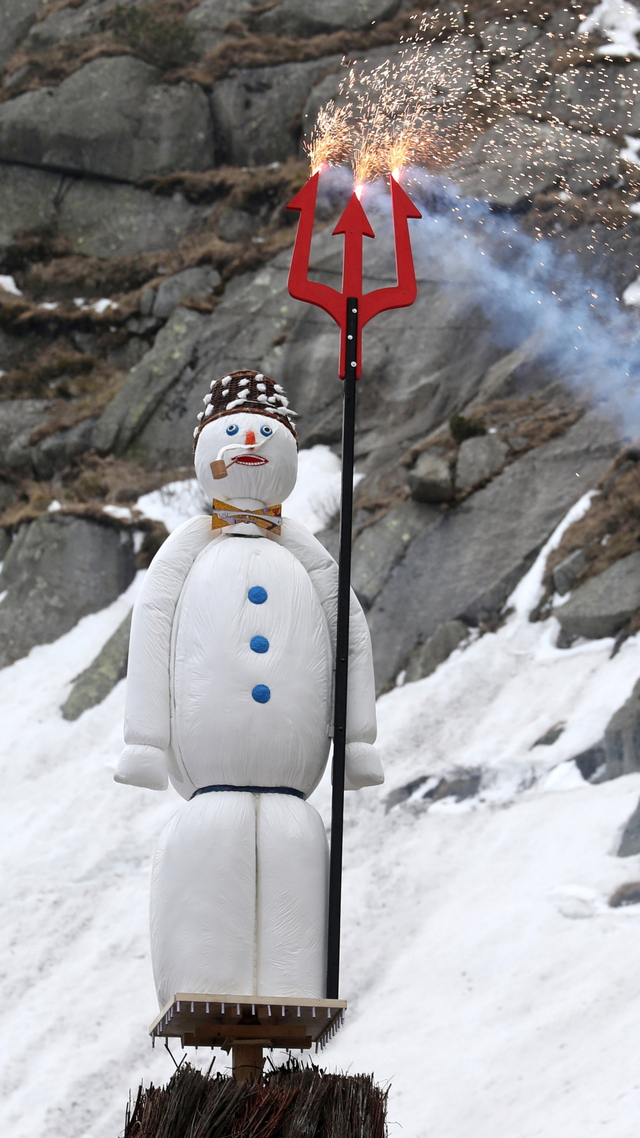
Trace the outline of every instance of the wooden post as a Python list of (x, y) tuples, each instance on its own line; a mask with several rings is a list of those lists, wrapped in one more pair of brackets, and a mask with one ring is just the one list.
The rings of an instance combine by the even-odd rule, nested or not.
[(235, 1043), (232, 1047), (232, 1070), (235, 1081), (242, 1083), (259, 1079), (262, 1073), (264, 1059), (262, 1045), (250, 1043)]

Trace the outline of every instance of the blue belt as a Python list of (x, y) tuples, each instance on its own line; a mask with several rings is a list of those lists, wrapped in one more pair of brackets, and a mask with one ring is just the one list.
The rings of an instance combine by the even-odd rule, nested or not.
[(278, 786), (257, 786), (245, 785), (241, 786), (226, 784), (217, 784), (203, 787), (196, 789), (192, 795), (191, 800), (197, 796), (205, 793), (231, 791), (254, 793), (287, 794), (305, 800), (307, 796), (302, 792), (294, 788)]

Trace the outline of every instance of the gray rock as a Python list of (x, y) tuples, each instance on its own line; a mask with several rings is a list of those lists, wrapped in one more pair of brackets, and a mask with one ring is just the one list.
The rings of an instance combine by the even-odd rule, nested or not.
[[(152, 348), (132, 370), (112, 402), (106, 409), (95, 427), (92, 439), (93, 445), (100, 455), (111, 452), (122, 454), (147, 422), (164, 394), (187, 368), (196, 342), (201, 332), (205, 318), (195, 311), (184, 309), (176, 309), (168, 322), (158, 335)], [(172, 465), (171, 456), (167, 456), (167, 465)], [(184, 459), (188, 462), (188, 451)]]
[(622, 857), (634, 856), (640, 853), (640, 802), (626, 824), (618, 850), (617, 856)]
[(429, 775), (421, 775), (406, 784), (391, 791), (385, 801), (385, 813), (387, 813), (395, 806), (409, 799), (412, 795), (429, 781)]
[(93, 430), (97, 421), (96, 417), (85, 420), (68, 429), (58, 431), (41, 440), (31, 448), (31, 463), (36, 477), (40, 479), (51, 479), (57, 471), (62, 471), (69, 463), (90, 448)]
[(603, 741), (596, 744), (575, 756), (573, 760), (578, 768), (583, 778), (587, 781), (593, 780), (595, 782), (603, 781), (600, 775), (605, 773), (606, 755), (606, 749)]
[(582, 14), (578, 6), (568, 6), (556, 8), (544, 22), (543, 31), (549, 37), (549, 46), (550, 54), (554, 55), (563, 40), (571, 39), (576, 33), (580, 25)]
[(336, 31), (344, 28), (357, 29), (369, 27), (373, 23), (392, 18), (396, 13), (400, 5), (400, 0), (339, 0), (323, 0), (322, 4), (312, 9), (305, 0), (281, 0), (281, 2), (270, 8), (256, 19), (256, 26), (262, 31), (267, 31), (279, 34), (292, 34), (298, 36), (310, 36), (322, 33)]
[(226, 241), (233, 242), (246, 240), (254, 234), (261, 224), (260, 218), (243, 210), (230, 207), (225, 207), (218, 216), (216, 228), (221, 238)]
[(88, 519), (56, 513), (43, 516), (33, 523), (21, 527), (5, 560), (0, 578), (0, 592), (6, 590), (7, 594), (0, 604), (0, 667), (6, 666), (27, 654), (35, 645), (52, 642), (68, 631), (84, 616), (108, 605), (130, 584), (135, 572), (133, 544), (130, 533)]
[(479, 35), (484, 47), (493, 57), (498, 59), (515, 54), (536, 41), (540, 35), (540, 29), (528, 24), (523, 19), (514, 19), (510, 20), (496, 20), (488, 24)]
[(101, 257), (119, 256), (172, 248), (190, 232), (194, 232), (203, 225), (211, 207), (191, 204), (179, 193), (168, 196), (154, 195), (132, 186), (85, 178), (76, 178), (14, 164), (0, 164), (0, 253), (12, 243), (20, 230), (41, 228), (56, 221), (62, 235), (70, 241), (74, 252)]
[[(11, 534), (5, 529), (0, 527), (0, 563), (3, 561), (11, 545)], [(0, 484), (0, 495), (2, 488)]]
[(61, 710), (64, 718), (73, 721), (79, 718), (83, 712), (103, 701), (119, 681), (127, 675), (128, 654), (132, 613), (130, 611), (90, 665), (75, 680), (71, 691)]
[(0, 164), (0, 253), (10, 245), (19, 230), (48, 225), (53, 220), (55, 211), (55, 197), (61, 182), (60, 176), (50, 172), (18, 166)]
[(15, 488), (10, 482), (0, 478), (0, 512), (4, 512), (8, 508), (15, 502), (17, 496)]
[(578, 549), (573, 552), (553, 569), (552, 573), (555, 591), (562, 596), (568, 592), (574, 587), (579, 576), (586, 562), (586, 549)]
[[(345, 69), (334, 69), (311, 90), (302, 112), (305, 140), (309, 139), (319, 108), (332, 98), (336, 107), (356, 104), (360, 96), (366, 102), (370, 95), (369, 75), (380, 68), (394, 78), (395, 86), (401, 90), (410, 72), (415, 55), (419, 52), (419, 67), (426, 104), (431, 104), (435, 89), (437, 102), (440, 106), (437, 118), (427, 112), (423, 116), (424, 129), (435, 133), (446, 132), (454, 125), (462, 122), (461, 116), (455, 114), (456, 104), (461, 104), (473, 89), (478, 88), (488, 77), (490, 65), (489, 56), (476, 50), (476, 42), (466, 35), (454, 35), (443, 43), (432, 43), (425, 51), (424, 47), (414, 49), (406, 45), (391, 45), (372, 49), (353, 66), (354, 80), (344, 87)], [(443, 108), (445, 103), (448, 109), (445, 115)]]
[[(104, 0), (85, 0), (79, 5), (67, 6), (51, 13), (45, 18), (31, 25), (25, 44), (28, 51), (33, 52), (45, 51), (55, 45), (100, 31), (110, 7)], [(130, 7), (135, 0), (120, 0), (121, 7)]]
[(452, 500), (454, 493), (453, 478), (449, 462), (433, 451), (428, 449), (421, 453), (414, 467), (407, 473), (407, 481), (413, 498), (422, 502), (446, 502)]
[(59, 230), (71, 243), (75, 252), (97, 257), (113, 257), (171, 249), (189, 233), (195, 232), (203, 226), (210, 208), (189, 203), (179, 192), (169, 196), (155, 195), (135, 187), (122, 184), (110, 184), (98, 180), (66, 178), (60, 189)]
[(609, 899), (608, 903), (610, 907), (617, 908), (640, 903), (640, 882), (625, 882), (616, 889)]
[(568, 601), (553, 610), (563, 629), (568, 635), (595, 638), (613, 636), (640, 607), (640, 552), (635, 552), (621, 559), (577, 589)]
[[(193, 429), (211, 380), (241, 366), (259, 369), (283, 384), (296, 411), (301, 446), (339, 442), (341, 431), (341, 392), (335, 377), (337, 344), (334, 324), (323, 312), (291, 299), (287, 286), (291, 251), (286, 250), (258, 272), (231, 280), (217, 308), (203, 322), (190, 347), (190, 364), (165, 354), (166, 374), (153, 373), (164, 395), (126, 430), (133, 453), (147, 468), (182, 466), (190, 461)], [(416, 240), (414, 254), (420, 283), (417, 300), (410, 309), (382, 313), (366, 330), (367, 383), (363, 386), (357, 421), (358, 469), (366, 474), (368, 487), (392, 473), (398, 490), (407, 482), (400, 464), (408, 446), (422, 441), (433, 429), (472, 401), (489, 369), (501, 355), (489, 318), (479, 310), (475, 287), (444, 252)], [(376, 236), (366, 253), (364, 290), (395, 283), (395, 255), (392, 234), (383, 217), (370, 210)], [(314, 239), (314, 263), (321, 281), (340, 288), (343, 241), (326, 230)], [(124, 393), (105, 414), (117, 434), (119, 422), (129, 415)], [(386, 482), (379, 493), (388, 494)]]
[(406, 670), (406, 682), (416, 681), (432, 674), (451, 654), (469, 634), (469, 628), (461, 621), (453, 620), (444, 622), (424, 644), (410, 662)]
[(205, 0), (189, 12), (184, 23), (195, 32), (194, 47), (198, 55), (204, 55), (223, 42), (230, 38), (230, 34), (225, 30), (230, 22), (236, 21), (252, 11), (254, 5), (252, 0)]
[(551, 77), (548, 65), (547, 50), (543, 40), (528, 46), (516, 56), (509, 58), (507, 62), (500, 64), (493, 69), (487, 91), (496, 101), (500, 100), (504, 106), (517, 107), (519, 115), (536, 112), (547, 95), (551, 84)]
[(126, 181), (135, 181), (149, 174), (165, 174), (177, 169), (202, 170), (213, 163), (213, 140), (208, 101), (199, 86), (185, 83), (171, 85), (161, 84), (158, 70), (131, 56), (97, 58), (66, 79), (59, 86), (30, 91), (0, 105), (0, 160), (53, 168), (76, 173), (91, 173)]
[(6, 371), (20, 365), (26, 355), (30, 354), (34, 347), (39, 346), (37, 333), (33, 336), (16, 335), (13, 329), (5, 330), (0, 327), (0, 369)]
[(538, 746), (552, 746), (560, 737), (564, 731), (567, 723), (563, 721), (556, 724), (551, 727), (531, 745), (530, 750)]
[(45, 400), (28, 399), (24, 400), (7, 400), (0, 402), (0, 462), (5, 469), (19, 476), (32, 474), (31, 459), (32, 449), (30, 443), (30, 437), (35, 427), (41, 422), (50, 403)]
[(516, 393), (518, 380), (523, 365), (532, 365), (539, 356), (542, 343), (542, 338), (540, 334), (534, 333), (515, 349), (502, 357), (487, 370), (476, 396), (470, 403), (467, 409), (469, 411), (491, 400), (508, 396)]
[(0, 452), (2, 464), (9, 471), (19, 476), (34, 476), (43, 479), (50, 479), (55, 472), (64, 468), (70, 461), (89, 448), (95, 419), (88, 419), (71, 428), (56, 432), (32, 446), (31, 439), (34, 428), (42, 422), (50, 403), (44, 400), (7, 400), (0, 403)]
[(389, 812), (393, 807), (413, 797), (427, 783), (424, 793), (420, 795), (420, 800), (426, 803), (424, 810), (430, 804), (448, 797), (453, 797), (459, 802), (476, 795), (480, 788), (482, 780), (482, 772), (477, 769), (469, 769), (459, 768), (452, 771), (451, 776), (440, 778), (425, 775), (417, 777), (406, 784), (393, 790), (387, 797), (385, 801), (386, 808), (385, 813)]
[(426, 790), (423, 796), (426, 800), (433, 802), (441, 800), (446, 797), (454, 797), (459, 802), (476, 795), (480, 789), (482, 778), (482, 772), (477, 769), (467, 769), (461, 768), (453, 771), (450, 776), (440, 779), (435, 786)]
[(284, 64), (272, 67), (240, 69), (216, 84), (210, 96), (216, 136), (216, 151), (220, 159), (233, 165), (256, 165), (285, 160), (297, 154), (302, 130), (301, 116), (311, 89), (329, 72), (338, 72), (342, 60), (338, 55), (310, 62)]
[(153, 316), (159, 319), (167, 319), (178, 305), (186, 298), (200, 299), (210, 294), (215, 287), (220, 284), (221, 278), (219, 272), (209, 266), (200, 266), (185, 270), (163, 280), (156, 290), (151, 311)]
[(612, 426), (588, 413), (563, 436), (539, 447), (507, 467), (483, 489), (430, 525), (409, 546), (405, 556), (393, 570), (368, 615), (371, 630), (378, 687), (382, 690), (391, 684), (418, 643), (424, 642), (444, 620), (461, 619), (471, 625), (499, 611), (513, 587), (529, 567), (546, 539), (576, 499), (598, 481), (619, 447)]
[[(375, 524), (366, 527), (355, 540), (352, 552), (352, 585), (365, 609), (369, 608), (381, 590), (391, 571), (410, 543), (439, 514), (434, 509), (414, 503), (407, 503), (389, 512)], [(337, 530), (333, 530), (335, 537), (335, 551), (337, 556)], [(331, 542), (325, 541), (327, 548), (331, 549)]]
[(483, 133), (460, 157), (449, 170), (450, 177), (465, 195), (491, 200), (509, 207), (556, 183), (576, 193), (584, 192), (601, 181), (618, 176), (618, 151), (608, 139), (587, 136), (551, 123), (534, 123), (524, 118), (515, 117), (500, 121)]
[(640, 770), (640, 680), (635, 685), (629, 698), (612, 717), (605, 730), (604, 743), (606, 755), (606, 770), (607, 778), (616, 778)]
[(487, 434), (466, 439), (461, 443), (458, 454), (455, 477), (456, 486), (457, 490), (466, 490), (480, 480), (490, 477), (503, 467), (508, 453), (508, 447), (497, 435)]
[(24, 38), (35, 19), (41, 7), (42, 0), (3, 0), (1, 16), (2, 20), (2, 34), (0, 40), (0, 66), (4, 65)]
[(640, 102), (638, 98), (638, 88), (640, 81), (640, 62), (624, 66), (614, 65), (602, 65), (594, 67), (573, 67), (555, 77), (544, 107), (545, 111), (575, 129), (606, 134), (622, 141), (625, 134), (636, 135), (640, 129)]

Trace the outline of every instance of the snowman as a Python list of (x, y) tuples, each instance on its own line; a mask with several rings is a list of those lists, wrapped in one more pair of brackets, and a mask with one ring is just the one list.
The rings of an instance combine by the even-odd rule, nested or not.
[[(242, 369), (212, 383), (195, 435), (195, 470), (202, 492), (213, 501), (213, 515), (195, 516), (172, 533), (154, 559), (134, 609), (129, 656), (124, 747), (114, 779), (119, 782), (162, 791), (170, 782), (186, 801), (161, 833), (154, 861), (151, 890), (151, 948), (157, 992), (161, 1008), (178, 993), (322, 998), (325, 984), (328, 871), (328, 841), (320, 814), (306, 801), (324, 774), (332, 736), (332, 688), (337, 596), (337, 565), (319, 541), (297, 522), (282, 516), (280, 504), (292, 491), (297, 477), (297, 437), (283, 389), (261, 373)], [(352, 593), (345, 788), (352, 790), (384, 781), (377, 750), (373, 666), (368, 628), (361, 607)]]

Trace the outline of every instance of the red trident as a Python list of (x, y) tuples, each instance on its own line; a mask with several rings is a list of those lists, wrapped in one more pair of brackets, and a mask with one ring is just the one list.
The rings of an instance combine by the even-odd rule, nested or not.
[(355, 377), (361, 378), (361, 345), (362, 329), (373, 317), (386, 310), (409, 306), (415, 301), (417, 290), (408, 226), (409, 218), (420, 219), (422, 215), (395, 178), (391, 178), (391, 190), (396, 261), (397, 285), (379, 289), (363, 294), (362, 264), (363, 257), (362, 242), (364, 237), (374, 238), (374, 234), (357, 194), (353, 193), (333, 232), (344, 235), (343, 284), (341, 293), (327, 285), (308, 280), (308, 272), (319, 178), (316, 172), (288, 205), (287, 209), (301, 211), (289, 276), (288, 287), (292, 297), (320, 307), (334, 319), (341, 329), (340, 376), (344, 378), (347, 372), (347, 315), (349, 298), (356, 300), (358, 310)]
[(391, 177), (391, 191), (396, 261), (397, 285), (363, 293), (363, 238), (374, 234), (357, 194), (352, 195), (333, 232), (344, 236), (343, 279), (342, 291), (308, 279), (308, 272), (319, 178), (316, 172), (286, 207), (301, 212), (292, 259), (288, 285), (291, 297), (320, 307), (334, 319), (341, 329), (340, 375), (343, 380), (342, 470), (334, 715), (331, 842), (329, 888), (326, 998), (338, 999), (339, 980), (343, 828), (347, 711), (354, 452), (356, 383), (361, 373), (361, 338), (364, 325), (382, 311), (411, 305), (416, 298), (417, 288), (407, 221), (422, 216), (395, 178)]

